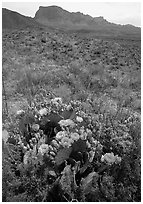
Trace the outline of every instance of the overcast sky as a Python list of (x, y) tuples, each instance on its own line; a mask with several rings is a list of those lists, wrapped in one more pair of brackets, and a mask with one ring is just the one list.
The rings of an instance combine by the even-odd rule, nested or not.
[(66, 10), (71, 12), (75, 12), (79, 11), (85, 14), (91, 15), (93, 17), (103, 16), (107, 21), (119, 24), (131, 24), (137, 26), (141, 26), (141, 3), (139, 2), (99, 2), (101, 3), (96, 2), (84, 1), (85, 2), (74, 1), (70, 2), (68, 1), (64, 2), (54, 1), (48, 1), (46, 2), (2, 2), (2, 7), (5, 8), (15, 11), (16, 11), (24, 15), (34, 17), (36, 11), (38, 10), (39, 6), (47, 6), (56, 5), (61, 7)]

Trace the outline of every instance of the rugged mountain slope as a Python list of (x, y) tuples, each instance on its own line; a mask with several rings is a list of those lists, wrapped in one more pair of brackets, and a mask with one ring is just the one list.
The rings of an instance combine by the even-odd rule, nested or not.
[(46, 26), (53, 26), (57, 28), (63, 28), (64, 30), (85, 31), (93, 31), (102, 35), (111, 35), (115, 37), (120, 36), (124, 36), (122, 35), (129, 36), (140, 37), (140, 28), (134, 27), (136, 26), (126, 25), (124, 26), (111, 23), (107, 21), (102, 17), (96, 17), (94, 18), (88, 15), (85, 15), (79, 12), (73, 13), (75, 12), (69, 12), (61, 8), (56, 6), (42, 7), (40, 6), (38, 11), (36, 12), (35, 17), (34, 19), (38, 22)]
[(51, 22), (56, 23), (56, 22), (58, 23), (65, 24), (70, 23), (71, 25), (74, 24), (79, 24), (84, 23), (86, 26), (87, 22), (92, 21), (92, 17), (91, 17), (87, 15), (86, 16), (79, 12), (75, 13), (71, 13), (61, 8), (56, 6), (42, 7), (40, 6), (38, 11), (36, 12), (35, 16), (35, 20), (36, 20), (41, 23), (45, 25)]
[(96, 17), (94, 18), (88, 15), (85, 15), (79, 12), (73, 13), (75, 12), (69, 12), (61, 8), (56, 6), (42, 7), (40, 6), (38, 11), (36, 13), (34, 18), (27, 17), (20, 14), (16, 12), (8, 10), (9, 9), (2, 9), (2, 27), (4, 28), (13, 29), (18, 28), (16, 29), (22, 28), (31, 27), (29, 28), (42, 27), (55, 29), (59, 29), (64, 31), (73, 32), (80, 32), (81, 34), (88, 33), (93, 33), (95, 37), (113, 38), (128, 39), (135, 39), (140, 40), (141, 33), (141, 29), (137, 27), (130, 25), (119, 25), (111, 23), (107, 21), (102, 17)]
[(35, 27), (38, 27), (39, 25), (39, 23), (38, 23), (33, 19), (29, 17), (27, 17), (16, 12), (3, 8), (2, 11), (2, 28), (7, 28), (9, 29), (18, 28), (33, 27), (31, 28)]

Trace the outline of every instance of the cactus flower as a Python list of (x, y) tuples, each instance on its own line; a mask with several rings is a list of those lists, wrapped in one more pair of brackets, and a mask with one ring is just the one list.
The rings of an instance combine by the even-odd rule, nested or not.
[(42, 154), (43, 156), (44, 154), (49, 152), (49, 145), (47, 144), (42, 144), (39, 148), (38, 152)]
[(77, 141), (79, 138), (80, 137), (78, 133), (74, 132), (76, 133), (71, 133), (70, 136), (71, 139), (75, 141)]
[(61, 131), (56, 134), (56, 139), (60, 140), (67, 135), (66, 134), (64, 131)]
[(104, 162), (110, 165), (114, 163), (118, 163), (121, 162), (121, 157), (117, 157), (119, 156), (117, 154), (115, 157), (113, 152), (109, 153), (104, 154), (106, 155), (102, 155), (101, 160), (101, 162)]
[(75, 123), (70, 119), (65, 119), (67, 120), (63, 120), (59, 121), (60, 126), (63, 127), (63, 126), (68, 127), (66, 126), (74, 127), (75, 125)]
[(47, 109), (45, 108), (42, 109), (41, 110), (40, 108), (39, 113), (41, 116), (46, 115), (47, 115)]
[(61, 144), (63, 147), (70, 147), (73, 142), (73, 140), (67, 137), (64, 137), (63, 139), (62, 137)]
[(36, 132), (39, 130), (40, 126), (37, 124), (33, 124), (32, 126), (32, 130)]
[(80, 123), (83, 122), (83, 118), (78, 116), (76, 117), (76, 121)]
[(21, 110), (17, 111), (16, 115), (19, 116), (20, 116), (24, 115), (25, 111), (24, 110)]

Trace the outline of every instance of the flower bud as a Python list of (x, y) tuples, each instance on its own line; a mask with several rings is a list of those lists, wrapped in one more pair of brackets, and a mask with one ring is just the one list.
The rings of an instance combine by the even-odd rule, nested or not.
[(78, 116), (76, 117), (76, 121), (80, 123), (83, 122), (83, 118)]
[(42, 108), (44, 109), (40, 109), (39, 112), (39, 113), (41, 116), (46, 115), (47, 115), (48, 112), (46, 108)]
[(56, 156), (55, 152), (51, 151), (50, 152), (49, 154), (53, 156), (54, 158)]
[(89, 153), (89, 162), (92, 162), (94, 158), (95, 154), (95, 153), (96, 152), (91, 150)]
[(51, 144), (55, 147), (58, 148), (59, 148), (59, 145), (57, 141), (56, 140), (52, 140)]
[(88, 148), (91, 148), (91, 144), (87, 141), (86, 140), (86, 144)]
[(53, 151), (53, 148), (50, 144), (49, 147), (49, 151)]
[(37, 124), (33, 124), (32, 126), (32, 130), (36, 132), (39, 130), (40, 126)]

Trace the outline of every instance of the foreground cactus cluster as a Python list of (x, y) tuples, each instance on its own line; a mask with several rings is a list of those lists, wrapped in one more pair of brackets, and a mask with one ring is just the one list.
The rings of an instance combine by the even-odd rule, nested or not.
[[(121, 197), (117, 196), (118, 187), (126, 195), (127, 191), (125, 189), (126, 181), (120, 178), (120, 173), (126, 178), (125, 170), (130, 174), (130, 171), (126, 165), (129, 161), (133, 151), (137, 151), (135, 143), (129, 132), (130, 123), (126, 124), (126, 125), (118, 123), (118, 131), (111, 126), (111, 122), (108, 115), (104, 116), (103, 114), (95, 115), (84, 110), (80, 101), (72, 101), (68, 104), (63, 103), (62, 98), (46, 98), (41, 100), (41, 102), (35, 97), (31, 106), (26, 110), (18, 110), (16, 117), (16, 122), (19, 127), (19, 131), (14, 135), (14, 139), (9, 141), (14, 144), (12, 141), (15, 141), (18, 155), (20, 150), (19, 161), (13, 164), (15, 169), (16, 174), (27, 179), (29, 174), (31, 181), (27, 181), (32, 189), (35, 184), (37, 189), (39, 185), (47, 185), (43, 187), (49, 190), (44, 191), (42, 201), (115, 201), (121, 200)], [(4, 141), (9, 153), (13, 154), (9, 148), (8, 141)], [(57, 191), (57, 198), (55, 198), (55, 191)], [(136, 165), (139, 165), (138, 159)], [(40, 200), (42, 198), (34, 198)], [(26, 185), (23, 183), (19, 185)]]
[[(31, 126), (31, 132), (32, 138), (29, 139), (29, 141), (25, 142), (25, 138), (23, 136), (19, 138), (19, 142), (18, 143), (23, 150), (24, 156), (24, 160), (23, 158), (24, 165), (28, 165), (31, 161), (31, 157), (39, 158), (45, 157), (50, 160), (52, 164), (58, 166), (65, 162), (66, 160), (70, 159), (81, 162), (81, 166), (86, 163), (90, 164), (93, 160), (97, 152), (102, 152), (103, 145), (96, 139), (96, 135), (92, 133), (93, 126), (91, 123), (91, 116), (84, 113), (80, 109), (80, 102), (71, 102), (71, 104), (67, 105), (63, 103), (61, 98), (50, 99), (46, 104), (42, 104), (45, 106), (39, 110), (38, 110), (36, 106), (31, 110), (35, 112), (34, 118), (36, 118), (35, 122)], [(59, 126), (60, 124), (61, 130), (59, 131), (55, 130), (55, 135), (50, 138), (48, 144), (46, 142), (46, 138), (51, 136), (49, 135), (44, 135), (43, 131), (40, 128), (40, 122), (44, 119), (49, 120), (48, 116), (52, 116), (52, 120), (56, 120), (56, 116), (61, 116), (62, 119), (58, 121)], [(105, 163), (110, 165), (114, 163), (120, 163), (122, 158), (117, 155), (115, 157), (112, 151), (111, 153), (107, 153), (101, 157), (101, 162), (105, 162)], [(68, 118), (65, 119), (61, 114), (65, 111), (66, 114), (69, 114), (71, 109), (71, 113)], [(24, 117), (24, 111), (20, 110), (17, 114), (19, 117)]]

